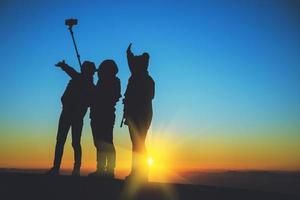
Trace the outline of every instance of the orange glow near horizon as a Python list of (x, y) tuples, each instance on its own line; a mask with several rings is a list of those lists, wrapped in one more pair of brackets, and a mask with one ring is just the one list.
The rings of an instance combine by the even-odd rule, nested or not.
[[(239, 139), (240, 143), (223, 138), (218, 138), (208, 135), (206, 135), (201, 138), (178, 138), (177, 134), (172, 132), (162, 131), (156, 132), (150, 131), (146, 143), (149, 158), (151, 158), (151, 165), (149, 169), (149, 180), (163, 182), (190, 182), (184, 178), (184, 173), (217, 170), (282, 170), (295, 171), (300, 169), (299, 160), (294, 159), (297, 155), (297, 150), (296, 141), (288, 141), (290, 147), (294, 146), (296, 148), (286, 148), (284, 141), (277, 137), (272, 143), (262, 139), (259, 141), (249, 138)], [(0, 158), (0, 168), (46, 169), (51, 167), (54, 152), (55, 136), (50, 134), (38, 137), (27, 137), (21, 136), (17, 139), (13, 136), (6, 136), (9, 138), (4, 138), (5, 143), (1, 142)], [(116, 172), (116, 177), (122, 179), (129, 174), (131, 166), (131, 149), (130, 140), (125, 128), (124, 133), (120, 134), (116, 131), (115, 143), (117, 155)], [(91, 134), (86, 129), (82, 139), (83, 158), (82, 156), (82, 174), (84, 175), (96, 169), (96, 156)], [(65, 147), (62, 165), (62, 170), (70, 171), (73, 165), (73, 152), (69, 134)]]

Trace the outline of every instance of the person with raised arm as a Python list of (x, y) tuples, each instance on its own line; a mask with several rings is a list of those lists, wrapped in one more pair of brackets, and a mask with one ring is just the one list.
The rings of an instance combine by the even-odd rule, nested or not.
[(71, 79), (68, 84), (61, 98), (62, 106), (62, 111), (59, 120), (57, 135), (56, 139), (55, 154), (54, 158), (53, 167), (45, 174), (54, 175), (59, 175), (59, 173), (65, 142), (70, 128), (71, 128), (72, 140), (72, 146), (74, 150), (74, 164), (73, 168), (72, 175), (76, 176), (80, 176), (81, 158), (82, 151), (80, 142), (83, 124), (83, 119), (90, 105), (91, 97), (94, 85), (93, 82), (93, 76), (96, 70), (95, 64), (93, 62), (87, 61), (84, 62), (81, 67), (81, 72), (78, 72), (73, 68), (67, 64), (63, 61), (57, 63), (55, 66), (59, 67), (69, 75)]
[(149, 60), (149, 53), (143, 53), (142, 55), (136, 56), (131, 52), (131, 43), (127, 49), (127, 59), (129, 68), (131, 73), (126, 90), (123, 101), (124, 107), (124, 115), (125, 123), (128, 127), (131, 140), (132, 144), (132, 167), (130, 175), (125, 179), (129, 180), (133, 179), (134, 180), (148, 181), (148, 167), (146, 163), (147, 157), (147, 152), (145, 142), (148, 130), (151, 124), (153, 112), (152, 109), (152, 101), (154, 97), (155, 89), (155, 84), (152, 78), (149, 74), (148, 70)]

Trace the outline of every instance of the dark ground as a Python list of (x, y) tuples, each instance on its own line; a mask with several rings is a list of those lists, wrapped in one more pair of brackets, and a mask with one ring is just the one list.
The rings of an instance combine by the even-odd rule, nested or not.
[(181, 175), (190, 181), (194, 184), (201, 185), (228, 187), (234, 188), (247, 189), (268, 192), (279, 192), (285, 194), (294, 195), (299, 196), (299, 200), (300, 200), (300, 171), (295, 171), (291, 172), (285, 171), (250, 171), (223, 171), (215, 172), (211, 171), (205, 172), (189, 172)]
[(162, 199), (183, 199), (187, 200), (190, 199), (213, 200), (217, 199), (244, 200), (265, 200), (269, 199), (276, 200), (280, 199), (285, 200), (300, 199), (300, 197), (276, 193), (264, 192), (252, 190), (230, 188), (199, 185), (169, 184), (155, 183), (149, 183), (143, 186), (138, 187), (125, 182), (122, 180), (106, 180), (98, 178), (85, 177), (59, 176), (50, 176), (39, 174), (8, 172), (0, 172), (0, 199), (6, 200), (23, 199), (33, 200), (37, 199), (46, 200), (62, 199), (66, 200), (70, 199), (74, 200), (97, 199), (143, 199), (141, 200), (153, 199), (157, 200)]

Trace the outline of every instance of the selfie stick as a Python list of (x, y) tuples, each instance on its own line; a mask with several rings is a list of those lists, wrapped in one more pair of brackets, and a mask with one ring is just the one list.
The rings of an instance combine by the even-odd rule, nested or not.
[(74, 35), (72, 28), (75, 24), (76, 26), (78, 21), (77, 19), (68, 19), (66, 20), (65, 21), (65, 25), (67, 25), (71, 35), (73, 43), (75, 48), (76, 54), (80, 67), (80, 69), (82, 65), (81, 64), (80, 57), (77, 47), (75, 40)]

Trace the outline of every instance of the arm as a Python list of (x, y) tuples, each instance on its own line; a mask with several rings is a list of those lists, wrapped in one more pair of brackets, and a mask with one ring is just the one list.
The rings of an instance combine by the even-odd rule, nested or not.
[(142, 82), (141, 81), (139, 87), (138, 85), (138, 89), (139, 90), (135, 91), (134, 99), (135, 97), (136, 101), (143, 102), (149, 102), (154, 99), (155, 93), (155, 83), (151, 77), (149, 77), (146, 79)]
[(118, 102), (121, 96), (121, 89), (119, 77), (118, 79), (117, 76), (113, 85), (112, 92), (112, 99), (114, 102), (114, 103)]
[(150, 76), (147, 82), (147, 93), (146, 95), (148, 100), (150, 100), (154, 99), (155, 93), (155, 83), (151, 77)]
[(144, 94), (147, 101), (150, 101), (154, 99), (155, 93), (155, 83), (153, 79), (149, 76), (146, 82), (146, 86), (145, 84), (146, 87), (144, 88), (145, 94)]
[(59, 67), (64, 71), (72, 78), (74, 78), (78, 76), (79, 74), (76, 70), (67, 64), (66, 64), (64, 60), (59, 62), (54, 66)]
[(154, 99), (155, 93), (155, 83), (152, 79), (151, 88), (151, 92), (150, 97), (151, 95), (151, 99)]
[(133, 72), (134, 64), (133, 59), (134, 61), (134, 55), (131, 50), (131, 47), (132, 43), (130, 43), (127, 49), (127, 59), (129, 68), (132, 74)]
[(117, 85), (117, 92), (116, 96), (117, 96), (116, 102), (119, 101), (120, 97), (122, 97), (121, 92), (121, 86), (120, 81), (118, 78)]

